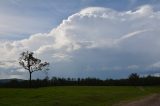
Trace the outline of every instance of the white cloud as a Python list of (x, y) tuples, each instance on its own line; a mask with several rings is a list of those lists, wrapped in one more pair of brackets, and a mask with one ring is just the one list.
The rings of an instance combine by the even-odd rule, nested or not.
[(153, 73), (155, 74), (151, 74), (151, 76), (160, 77), (160, 73)]
[(140, 67), (137, 65), (131, 65), (126, 68), (133, 70), (131, 69), (135, 70), (133, 69), (138, 69)]
[[(11, 60), (9, 59), (17, 60), (19, 53), (25, 50), (30, 50), (35, 52), (37, 56), (43, 59), (47, 60), (52, 63), (56, 61), (61, 65), (57, 66), (58, 71), (63, 72), (69, 70), (73, 73), (78, 73), (74, 71), (76, 69), (80, 75), (81, 74), (81, 70), (85, 70), (88, 66), (92, 67), (92, 71), (96, 70), (97, 72), (97, 67), (107, 66), (108, 69), (122, 70), (127, 68), (130, 69), (137, 69), (140, 64), (142, 71), (147, 66), (156, 61), (160, 60), (159, 56), (160, 52), (160, 38), (159, 34), (160, 22), (160, 11), (154, 11), (152, 7), (148, 5), (146, 5), (139, 8), (135, 11), (125, 11), (121, 12), (106, 8), (96, 7), (91, 7), (81, 10), (81, 11), (70, 16), (59, 25), (59, 26), (48, 33), (40, 33), (32, 35), (27, 39), (16, 41), (1, 41), (0, 50), (1, 57), (0, 62)], [(0, 67), (4, 65), (4, 63), (0, 63)], [(68, 65), (68, 69), (62, 68)], [(137, 65), (131, 65), (129, 64), (139, 64)], [(6, 65), (4, 67), (12, 67)], [(69, 59), (71, 61), (65, 61)]]
[(156, 63), (150, 65), (150, 68), (160, 69), (160, 62), (156, 62)]

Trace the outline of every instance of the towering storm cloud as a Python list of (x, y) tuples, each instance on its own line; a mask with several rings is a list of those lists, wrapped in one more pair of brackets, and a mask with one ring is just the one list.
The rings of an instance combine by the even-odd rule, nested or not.
[(6, 77), (20, 77), (25, 78), (25, 71), (20, 68), (17, 61), (18, 57), (21, 52), (25, 50), (29, 50), (34, 51), (36, 56), (49, 61), (51, 65), (50, 75), (56, 76), (73, 77), (87, 77), (85, 76), (98, 77), (102, 78), (109, 77), (119, 78), (125, 76), (132, 72), (137, 72), (143, 74), (157, 74), (160, 67), (160, 26), (160, 11), (155, 11), (152, 7), (148, 5), (144, 5), (134, 10), (125, 11), (121, 12), (109, 8), (93, 7), (86, 8), (70, 16), (66, 19), (62, 21), (60, 25), (53, 29), (48, 33), (40, 33), (32, 35), (28, 38), (22, 40), (12, 41), (1, 41), (0, 44), (0, 67), (1, 71), (0, 72), (1, 78)]

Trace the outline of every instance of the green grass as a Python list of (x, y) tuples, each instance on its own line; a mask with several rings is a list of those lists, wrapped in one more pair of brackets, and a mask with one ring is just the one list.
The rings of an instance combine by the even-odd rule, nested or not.
[(61, 87), (50, 87), (34, 89), (27, 89), (7, 88), (0, 88), (0, 106), (111, 106), (111, 105), (119, 103), (121, 101), (126, 101), (149, 95), (153, 93), (159, 93), (160, 91), (160, 87), (123, 87), (107, 86), (109, 87), (99, 86), (63, 86)]

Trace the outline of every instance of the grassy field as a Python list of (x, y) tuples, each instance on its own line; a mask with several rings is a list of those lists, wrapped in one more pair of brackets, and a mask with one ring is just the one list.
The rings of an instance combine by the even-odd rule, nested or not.
[(119, 103), (121, 101), (126, 101), (130, 100), (149, 95), (153, 93), (159, 93), (160, 91), (160, 87), (119, 87), (111, 86), (107, 87), (95, 86), (64, 86), (60, 87), (51, 87), (32, 89), (27, 89), (7, 88), (0, 88), (0, 106), (111, 106), (111, 105)]

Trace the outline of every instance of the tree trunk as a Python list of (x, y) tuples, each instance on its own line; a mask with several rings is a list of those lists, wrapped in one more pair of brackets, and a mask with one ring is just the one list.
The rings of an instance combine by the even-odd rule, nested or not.
[(29, 72), (30, 75), (29, 84), (30, 89), (32, 86), (31, 75), (33, 73)]

